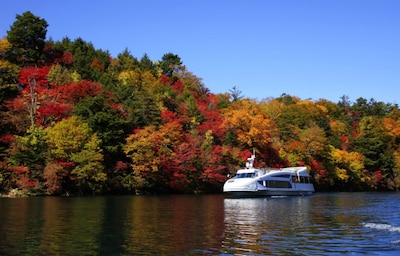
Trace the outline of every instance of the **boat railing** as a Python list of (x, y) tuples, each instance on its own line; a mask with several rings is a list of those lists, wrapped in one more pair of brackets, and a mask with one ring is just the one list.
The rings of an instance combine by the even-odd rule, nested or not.
[(272, 168), (268, 167), (270, 168), (259, 168), (259, 170), (261, 170), (263, 174), (265, 174), (269, 173), (273, 171), (283, 171), (283, 169), (281, 168)]
[(298, 174), (303, 170), (305, 170), (301, 167), (293, 167), (279, 168), (268, 167), (264, 168), (258, 168), (263, 174), (267, 174), (274, 171), (274, 172), (277, 171), (294, 171)]

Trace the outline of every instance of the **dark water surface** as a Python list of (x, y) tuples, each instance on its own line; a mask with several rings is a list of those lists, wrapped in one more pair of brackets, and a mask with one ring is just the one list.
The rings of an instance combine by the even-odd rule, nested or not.
[(308, 197), (284, 197), (241, 199), (226, 198), (222, 195), (208, 195), (194, 196), (184, 195), (162, 196), (118, 196), (62, 198), (54, 197), (20, 198), (0, 198), (0, 255), (171, 255), (371, 255), (400, 255), (400, 194), (362, 193), (354, 193), (324, 194), (319, 193)]

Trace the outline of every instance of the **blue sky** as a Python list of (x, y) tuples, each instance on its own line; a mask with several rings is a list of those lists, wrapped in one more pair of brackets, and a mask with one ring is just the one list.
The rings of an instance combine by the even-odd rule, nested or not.
[(390, 103), (400, 104), (400, 0), (196, 0), (116, 0), (112, 1), (78, 0), (59, 1), (55, 0), (3, 0), (0, 11), (0, 36), (4, 37), (18, 14), (28, 11), (46, 20), (49, 24), (47, 37), (57, 41), (65, 37), (73, 39), (80, 37), (100, 49), (107, 50), (115, 57), (127, 48), (135, 57), (141, 58), (146, 52), (152, 60), (160, 60), (165, 53), (172, 52), (180, 57), (187, 69), (202, 79), (204, 84), (213, 93), (226, 93), (235, 86), (241, 91), (243, 96), (259, 100), (278, 97), (284, 93), (304, 99), (339, 101), (341, 96), (347, 95), (353, 103), (359, 97)]

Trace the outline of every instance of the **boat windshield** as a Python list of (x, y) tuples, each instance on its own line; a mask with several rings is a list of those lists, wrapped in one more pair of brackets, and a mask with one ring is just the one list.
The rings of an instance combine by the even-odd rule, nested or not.
[(236, 176), (236, 178), (251, 178), (255, 177), (255, 173), (238, 173)]

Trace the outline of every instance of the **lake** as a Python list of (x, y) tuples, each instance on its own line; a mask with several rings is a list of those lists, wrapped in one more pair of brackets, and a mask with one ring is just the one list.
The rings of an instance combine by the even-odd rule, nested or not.
[(0, 198), (0, 255), (195, 255), (386, 255), (398, 255), (400, 251), (400, 193), (317, 193), (307, 197), (279, 197), (238, 199), (215, 195), (124, 196), (69, 197)]

